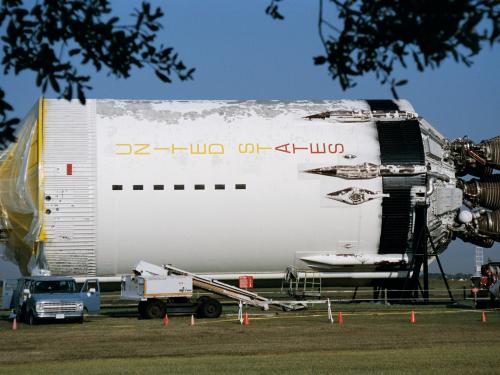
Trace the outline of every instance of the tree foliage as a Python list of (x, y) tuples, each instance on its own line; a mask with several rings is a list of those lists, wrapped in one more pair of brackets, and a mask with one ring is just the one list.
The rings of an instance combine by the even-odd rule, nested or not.
[[(485, 45), (493, 45), (500, 42), (500, 0), (406, 0), (402, 1), (382, 0), (330, 0), (323, 5), (323, 0), (319, 0), (318, 29), (319, 37), (324, 48), (324, 53), (314, 57), (314, 65), (327, 65), (331, 78), (338, 81), (343, 90), (354, 87), (356, 83), (356, 78), (373, 72), (381, 83), (390, 85), (393, 96), (397, 98), (396, 87), (407, 83), (406, 79), (399, 79), (394, 76), (395, 69), (399, 64), (404, 68), (413, 63), (420, 72), (439, 67), (443, 61), (450, 58), (469, 67), (473, 62), (472, 58), (480, 52)], [(281, 0), (273, 0), (266, 9), (266, 13), (275, 19), (285, 19), (278, 6)]]
[[(70, 99), (77, 97), (81, 103), (85, 103), (86, 92), (91, 89), (90, 76), (80, 72), (82, 66), (90, 65), (97, 71), (106, 70), (108, 74), (120, 78), (129, 78), (132, 69), (147, 66), (153, 69), (158, 78), (165, 82), (170, 83), (174, 77), (184, 80), (192, 78), (194, 70), (186, 67), (172, 48), (157, 43), (158, 32), (162, 27), (159, 20), (164, 15), (160, 8), (153, 9), (148, 2), (143, 2), (139, 8), (133, 11), (131, 24), (121, 25), (119, 17), (113, 16), (109, 0), (49, 0), (37, 1), (31, 8), (24, 4), (22, 0), (3, 0), (0, 6), (0, 26), (4, 32), (1, 38), (3, 53), (2, 65), (4, 74), (14, 73), (16, 75), (24, 71), (36, 72), (36, 84), (44, 93), (50, 86), (61, 98)], [(0, 147), (14, 139), (14, 127), (20, 120), (8, 117), (8, 111), (12, 111), (12, 106), (4, 100), (5, 94), (0, 87)]]
[[(172, 48), (157, 43), (158, 32), (161, 28), (160, 19), (164, 14), (160, 8), (153, 9), (146, 0), (133, 12), (131, 24), (122, 25), (119, 18), (113, 15), (109, 0), (40, 0), (28, 7), (22, 0), (2, 0), (0, 7), (1, 44), (3, 52), (2, 65), (4, 74), (17, 74), (29, 70), (36, 74), (36, 84), (44, 92), (50, 87), (62, 98), (69, 99), (76, 97), (84, 104), (87, 91), (91, 89), (90, 75), (81, 73), (82, 66), (88, 65), (99, 71), (103, 70), (118, 78), (128, 78), (134, 68), (150, 67), (161, 81), (169, 83), (176, 77), (181, 80), (191, 79), (194, 71), (186, 67)], [(333, 80), (337, 80), (344, 91), (355, 86), (357, 77), (374, 73), (381, 83), (390, 85), (393, 95), (397, 97), (396, 88), (408, 82), (395, 75), (395, 70), (399, 65), (406, 68), (413, 63), (419, 71), (437, 68), (449, 57), (470, 67), (474, 57), (487, 45), (494, 45), (500, 42), (500, 0), (327, 0), (319, 0), (319, 10), (317, 22), (319, 36), (325, 52), (313, 58), (315, 65), (326, 65)], [(5, 92), (0, 88), (0, 148), (14, 139), (14, 127), (20, 121), (7, 115), (14, 108), (5, 100)], [(281, 20), (285, 18), (280, 9), (282, 0), (271, 0), (265, 12), (274, 19)]]

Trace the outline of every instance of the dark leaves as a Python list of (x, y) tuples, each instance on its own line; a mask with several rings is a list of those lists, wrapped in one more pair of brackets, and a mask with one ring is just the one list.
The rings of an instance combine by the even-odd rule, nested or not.
[(317, 65), (321, 65), (327, 62), (327, 61), (326, 57), (322, 56), (317, 56), (315, 57), (314, 58), (314, 64)]
[(60, 90), (60, 88), (56, 78), (55, 75), (49, 75), (48, 77), (50, 81), (52, 87), (54, 91), (58, 93)]
[[(110, 75), (120, 78), (126, 78), (130, 76), (132, 69), (149, 66), (163, 82), (169, 83), (176, 77), (181, 80), (193, 79), (194, 68), (187, 68), (172, 48), (157, 44), (157, 33), (162, 27), (160, 20), (163, 15), (161, 8), (153, 8), (146, 0), (133, 12), (134, 22), (129, 26), (119, 25), (119, 17), (113, 16), (109, 0), (81, 1), (55, 0), (38, 2), (30, 7), (19, 0), (5, 0), (0, 3), (0, 30), (4, 30), (1, 38), (3, 42), (3, 57), (1, 62), (5, 74), (12, 72), (17, 75), (23, 71), (32, 71), (36, 73), (36, 84), (44, 93), (50, 86), (62, 98), (70, 100), (75, 93), (79, 101), (84, 104), (86, 100), (86, 93), (92, 87), (88, 84), (91, 78), (78, 72), (77, 64), (90, 65), (97, 71), (106, 69)], [(4, 94), (2, 90), (0, 104), (0, 144), (12, 140), (13, 124), (5, 113), (13, 108), (3, 100)]]
[(282, 0), (272, 0), (268, 7), (266, 8), (265, 13), (270, 16), (274, 19), (278, 20), (282, 20), (285, 18), (284, 17), (279, 11), (277, 3), (281, 1)]
[[(473, 63), (471, 57), (477, 55), (486, 44), (500, 43), (500, 0), (416, 0), (394, 1), (366, 0), (319, 0), (320, 10), (318, 22), (320, 38), (326, 55), (314, 57), (314, 65), (327, 64), (330, 75), (344, 90), (355, 86), (355, 79), (372, 72), (382, 84), (388, 84), (394, 97), (397, 97), (396, 88), (406, 84), (406, 80), (395, 80), (393, 76), (395, 69), (399, 66), (406, 68), (413, 63), (420, 72), (430, 69), (438, 68), (445, 59), (452, 57), (456, 62), (469, 66)], [(272, 16), (277, 11), (277, 1), (271, 1), (265, 12)]]
[(164, 82), (170, 83), (171, 82), (170, 78), (166, 75), (157, 70), (156, 69), (155, 74)]
[(11, 142), (15, 141), (14, 132), (15, 128), (13, 127), (19, 123), (19, 119), (15, 118), (8, 118), (7, 112), (13, 110), (12, 106), (4, 100), (5, 93), (0, 87), (0, 149), (5, 147)]
[(86, 102), (85, 93), (84, 95), (83, 87), (81, 85), (77, 85), (77, 92), (78, 98), (81, 104), (85, 104)]
[(390, 87), (391, 93), (394, 99), (399, 100), (399, 97), (396, 90), (394, 85), (391, 85), (391, 89)]
[(5, 127), (10, 127), (14, 125), (17, 125), (20, 121), (19, 119), (15, 118), (11, 119), (10, 119), (2, 123), (2, 126)]

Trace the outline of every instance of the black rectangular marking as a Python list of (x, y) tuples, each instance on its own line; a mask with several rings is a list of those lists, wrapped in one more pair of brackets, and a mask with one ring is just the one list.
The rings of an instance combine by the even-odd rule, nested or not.
[(153, 188), (155, 190), (164, 190), (164, 185), (154, 185)]
[(240, 190), (245, 190), (246, 188), (246, 184), (236, 184), (235, 187), (235, 189)]
[(112, 190), (123, 190), (123, 185), (112, 185)]
[(215, 190), (225, 190), (225, 185), (223, 184), (215, 184)]
[(379, 254), (404, 254), (409, 248), (409, 235), (412, 231), (412, 220), (413, 210), (411, 204), (411, 190), (413, 186), (425, 186), (425, 176), (407, 176), (405, 177), (383, 177), (383, 192), (389, 194), (389, 197), (384, 197), (382, 203), (382, 223), (381, 230)]
[(195, 184), (194, 186), (194, 190), (203, 190), (205, 189), (205, 185), (201, 184)]
[(395, 101), (391, 100), (367, 99), (369, 100), (366, 100), (369, 106), (371, 111), (398, 111), (399, 107)]
[(184, 185), (174, 185), (174, 190), (184, 190)]
[(133, 190), (143, 190), (143, 185), (133, 185)]
[(425, 156), (419, 122), (418, 120), (407, 120), (405, 121), (380, 121), (376, 122), (379, 141), (381, 156), (381, 164), (410, 164), (425, 165)]

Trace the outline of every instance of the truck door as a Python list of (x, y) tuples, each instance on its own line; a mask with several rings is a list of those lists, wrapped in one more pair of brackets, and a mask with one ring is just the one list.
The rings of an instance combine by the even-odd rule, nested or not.
[(4, 281), (3, 279), (2, 300), (2, 308), (5, 309), (9, 309), (14, 308), (13, 303), (14, 303), (13, 299), (13, 295), (18, 283), (18, 279), (5, 279)]
[[(23, 311), (23, 305), (25, 308), (26, 298), (27, 300), (27, 295), (25, 295), (24, 290), (29, 289), (31, 280), (29, 279), (24, 279), (20, 278), (18, 282), (16, 290), (14, 291), (13, 300), (12, 302), (16, 311), (17, 315), (18, 314), (22, 314)], [(22, 315), (21, 316), (23, 319)]]
[(98, 314), (100, 310), (100, 285), (98, 279), (87, 279), (82, 287), (80, 294), (83, 302), (86, 309), (89, 314)]

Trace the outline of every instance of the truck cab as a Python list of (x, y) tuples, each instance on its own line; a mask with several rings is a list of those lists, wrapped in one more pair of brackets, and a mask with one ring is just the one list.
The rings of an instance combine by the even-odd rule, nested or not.
[(4, 307), (9, 307), (14, 310), (17, 318), (31, 325), (35, 324), (42, 319), (72, 319), (83, 323), (84, 312), (91, 314), (95, 314), (99, 312), (100, 308), (100, 296), (99, 283), (97, 279), (90, 279), (86, 281), (81, 289), (77, 287), (76, 280), (70, 277), (52, 276), (34, 276), (32, 277), (23, 277), (17, 280), (16, 288), (8, 287), (13, 285), (12, 281), (4, 280)]

